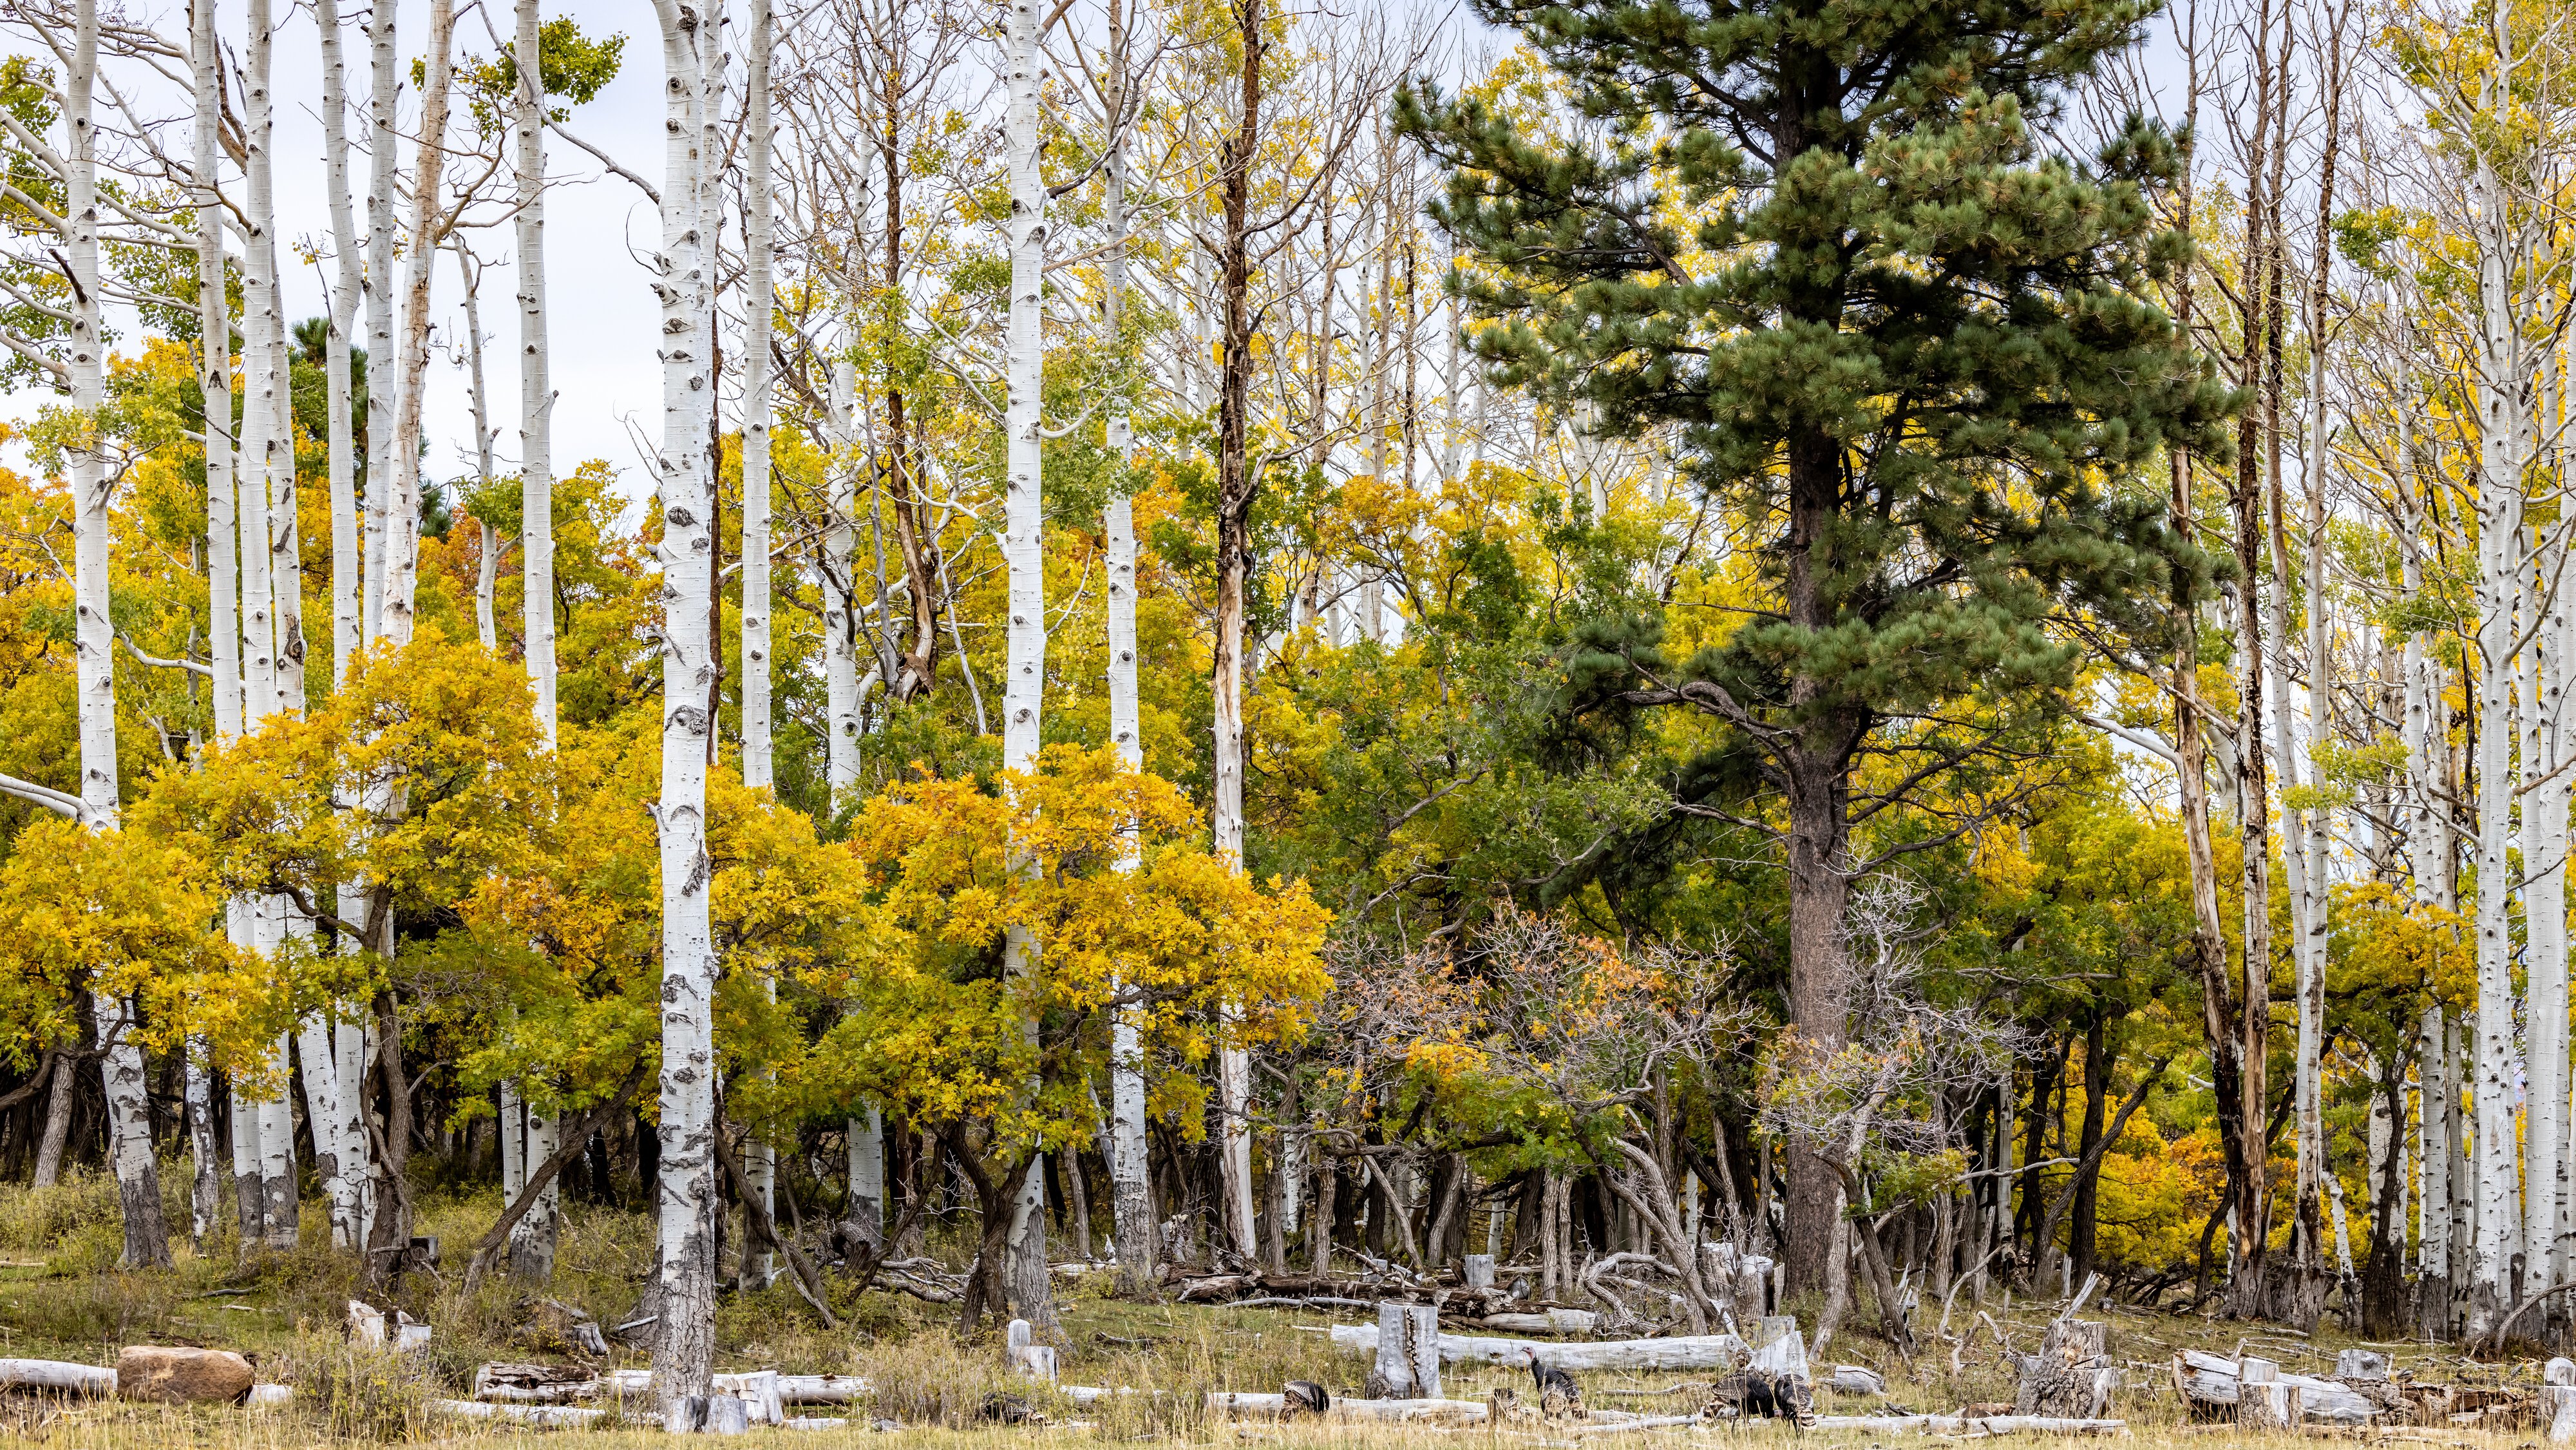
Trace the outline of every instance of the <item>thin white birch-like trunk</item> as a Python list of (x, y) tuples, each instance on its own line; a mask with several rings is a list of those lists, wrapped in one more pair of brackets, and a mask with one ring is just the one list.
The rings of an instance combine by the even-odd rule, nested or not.
[(713, 1348), (716, 1206), (713, 1178), (714, 1074), (711, 1015), (715, 968), (707, 891), (712, 868), (706, 849), (706, 761), (713, 724), (705, 704), (718, 667), (704, 604), (711, 584), (715, 500), (705, 458), (709, 339), (703, 335), (709, 286), (701, 193), (707, 184), (701, 110), (707, 104), (705, 53), (716, 46), (705, 11), (671, 0), (655, 0), (665, 61), (666, 149), (654, 287), (662, 315), (662, 427), (656, 469), (665, 525), (659, 553), (663, 576), (662, 793), (657, 807), (663, 915), (659, 1156), (653, 1390), (666, 1420), (679, 1412), (681, 1399), (708, 1392)]
[(2523, 803), (2523, 864), (2526, 928), (2525, 955), (2528, 1064), (2525, 1085), (2523, 1231), (2526, 1294), (2541, 1292), (2553, 1282), (2564, 1130), (2562, 1115), (2566, 1095), (2568, 987), (2565, 858), (2569, 807), (2567, 781), (2556, 769), (2563, 758), (2558, 719), (2565, 684), (2559, 645), (2565, 626), (2564, 584), (2558, 573), (2564, 551), (2563, 536), (2555, 523), (2542, 528), (2536, 575), (2529, 591), (2531, 643), (2528, 655), (2524, 762), (2534, 781)]
[[(2526, 360), (2513, 305), (2512, 224), (2504, 182), (2483, 154), (2474, 171), (2480, 310), (2475, 382), (2480, 444), (2475, 646), (2480, 730), (2477, 762), (2478, 886), (2474, 925), (2478, 994), (2473, 1042), (2475, 1098), (2475, 1232), (2466, 1332), (2473, 1338), (2491, 1331), (2508, 1308), (2510, 1252), (2521, 1227), (2514, 1209), (2518, 1172), (2513, 1104), (2517, 1088), (2513, 949), (2508, 916), (2514, 795), (2513, 606), (2519, 583)], [(2502, 36), (2504, 5), (2494, 22)]]
[(371, 645), (384, 634), (382, 611), (390, 500), (398, 468), (393, 459), (397, 404), (402, 365), (396, 349), (398, 115), (401, 84), (397, 45), (399, 0), (371, 0), (368, 32), (371, 68), (369, 178), (365, 204), (368, 229), (363, 280), (370, 377), (366, 432), (369, 469), (361, 542), (363, 556), (358, 584), (362, 640)]
[[(831, 455), (828, 464), (828, 513), (821, 534), (817, 573), (821, 604), (827, 724), (826, 780), (833, 809), (843, 808), (859, 782), (862, 697), (853, 606), (857, 449), (855, 367), (843, 359), (833, 364), (829, 388)], [(849, 1219), (868, 1244), (882, 1245), (884, 1211), (882, 1113), (874, 1106), (845, 1120), (849, 1141)]]
[[(1147, 1172), (1146, 1096), (1141, 1058), (1141, 1007), (1124, 1005), (1113, 1008), (1110, 1051), (1111, 1111), (1108, 1164), (1113, 1188), (1113, 1234), (1123, 1291), (1142, 1292), (1153, 1284), (1155, 1231)], [(1128, 769), (1142, 772), (1140, 707), (1138, 700), (1135, 579), (1137, 552), (1131, 496), (1114, 486), (1105, 506), (1107, 678), (1111, 743)], [(1113, 133), (1105, 167), (1104, 227), (1109, 239), (1104, 263), (1104, 330), (1113, 348), (1121, 345), (1127, 285), (1129, 130), (1121, 124), (1130, 101), (1126, 29), (1120, 0), (1112, 0), (1109, 12), (1110, 42), (1108, 111)], [(1126, 464), (1133, 450), (1131, 420), (1123, 392), (1113, 393), (1106, 406), (1103, 438), (1114, 469)], [(1132, 841), (1116, 863), (1121, 871), (1132, 871), (1138, 863), (1137, 844)]]
[[(327, 309), (326, 359), (328, 479), (332, 534), (332, 677), (335, 689), (343, 687), (366, 641), (364, 566), (356, 498), (351, 337), (363, 293), (362, 257), (351, 203), (345, 49), (337, 0), (315, 0), (323, 63), (323, 118), (335, 271)], [(330, 1202), (334, 1245), (350, 1251), (364, 1247), (363, 1185), (368, 1172), (368, 1153), (357, 1111), (358, 1084), (345, 1074), (335, 1043), (335, 1010), (300, 1024), (298, 1045), (307, 1085), (318, 1177)], [(344, 904), (364, 899), (364, 884), (352, 881), (339, 892)], [(337, 943), (342, 955), (355, 955), (364, 948), (345, 932)]]
[[(1004, 551), (1008, 580), (1007, 669), (1002, 765), (1008, 771), (1034, 770), (1040, 746), (1045, 658), (1041, 419), (1043, 364), (1042, 295), (1049, 230), (1041, 158), (1040, 0), (1009, 0), (1005, 18), (1007, 108), (1005, 142), (1010, 198), (1009, 240), (1010, 282), (1006, 343), (1006, 476)], [(1017, 1312), (1036, 1323), (1051, 1318), (1045, 1251), (1044, 1176), (1034, 1164), (1025, 1176), (1012, 1223), (1004, 1277)], [(1024, 923), (1008, 924), (1005, 972), (1016, 979), (1035, 972), (1038, 945)], [(1033, 1042), (1037, 1024), (1028, 1021), (1022, 1030)]]
[[(238, 486), (244, 633), (244, 729), (259, 730), (281, 708), (280, 657), (288, 641), (280, 623), (273, 543), (280, 380), (272, 339), (280, 334), (282, 315), (275, 270), (273, 174), (272, 13), (268, 0), (253, 0), (248, 9), (243, 104), (245, 203), (242, 353), (245, 376)], [(298, 1212), (293, 1170), (292, 1111), (285, 1098), (283, 1073), (271, 1073), (279, 1088), (246, 1103), (237, 1091), (235, 1111), (250, 1123), (246, 1137), (265, 1248), (291, 1247), (296, 1240)], [(247, 904), (251, 949), (260, 956), (275, 957), (286, 929), (286, 913), (279, 899), (254, 897)]]
[[(262, 217), (272, 298), (266, 338), (263, 398), (273, 413), (264, 440), (264, 475), (270, 492), (267, 541), (275, 637), (276, 715), (300, 719), (306, 706), (300, 519), (283, 274), (273, 209)], [(293, 1048), (291, 1032), (281, 1032), (273, 1048), (280, 1091), (261, 1106), (262, 1160), (270, 1246), (289, 1250), (297, 1243), (301, 1204), (296, 1162), (290, 1063)], [(282, 895), (269, 903), (281, 952), (288, 942), (309, 943), (315, 932), (314, 922)], [(254, 36), (254, 48), (273, 51), (273, 41)]]
[[(113, 479), (86, 430), (64, 449), (73, 505), (75, 653), (82, 823), (93, 832), (119, 829), (120, 791), (110, 590)], [(106, 403), (104, 344), (99, 289), (100, 255), (93, 97), (97, 74), (99, 24), (95, 0), (75, 0), (73, 53), (65, 77), (65, 219), (73, 299), (67, 363), (74, 411), (95, 420)], [(113, 995), (93, 999), (103, 1049), (101, 1072), (109, 1116), (110, 1159), (119, 1194), (125, 1236), (121, 1264), (127, 1268), (168, 1266), (170, 1259), (150, 1136), (143, 1054), (131, 1038), (132, 1004)]]
[(855, 367), (844, 359), (832, 364), (829, 424), (834, 445), (829, 463), (828, 514), (821, 533), (819, 565), (827, 723), (827, 782), (834, 811), (843, 808), (860, 775), (861, 702), (852, 589), (858, 452), (855, 425)]
[(455, 16), (453, 0), (432, 0), (417, 162), (412, 181), (412, 226), (402, 291), (403, 335), (393, 374), (397, 392), (391, 446), (378, 463), (386, 474), (382, 592), (378, 607), (382, 636), (398, 647), (409, 645), (414, 631), (422, 491), (418, 444), (421, 436), (423, 396), (427, 378), (431, 293), (442, 218), (441, 192), (452, 74), (451, 42)]
[[(742, 775), (746, 787), (762, 789), (774, 786), (771, 685), (770, 350), (773, 318), (771, 160), (773, 122), (770, 71), (774, 34), (769, 0), (751, 0), (745, 98), (746, 142), (743, 228), (745, 235), (742, 437), (742, 558), (740, 616)], [(774, 1215), (776, 1148), (757, 1139), (746, 1144), (743, 1170), (764, 1213)], [(775, 1273), (770, 1251), (747, 1236), (742, 1273), (746, 1285), (766, 1288)], [(774, 1000), (774, 978), (765, 985)]]
[[(2290, 805), (2301, 784), (2293, 716), (2290, 660), (2292, 575), (2284, 515), (2288, 506), (2281, 489), (2274, 489), (2267, 515), (2273, 583), (2267, 602), (2268, 630), (2263, 646), (2272, 683), (2268, 705), (2279, 798), (2284, 802), (2282, 842), (2295, 986), (2292, 1002), (2297, 1024), (2293, 1069), (2296, 1173), (2291, 1222), (2302, 1227), (2295, 1262), (2302, 1274), (2321, 1271), (2323, 1247), (2313, 1232), (2319, 1224), (2318, 1146), (2310, 1135), (2321, 1126), (2315, 1069), (2322, 1043), (2307, 1009), (2311, 981), (2320, 975), (2320, 964), (2313, 960), (2311, 922), (2318, 913), (2307, 847), (2306, 811)], [(2318, 441), (2311, 435), (2307, 452), (2316, 454)], [(2312, 675), (2321, 662), (2310, 661)], [(2321, 601), (2310, 599), (2312, 611)]]
[[(232, 441), (231, 330), (219, 186), (220, 144), (219, 54), (213, 4), (192, 7), (190, 52), (194, 103), (191, 202), (196, 211), (200, 341), (198, 368), (204, 430), (209, 576), (210, 694), (217, 741), (228, 746), (242, 734), (241, 640), (237, 612), (239, 592)], [(191, 1040), (189, 1069), (191, 1142), (196, 1155), (192, 1200), (192, 1226), (199, 1241), (211, 1231), (220, 1200), (220, 1176), (213, 1141), (211, 1088), (199, 1098), (202, 1044)], [(236, 948), (250, 945), (238, 929), (243, 917), (235, 902), (226, 911), (227, 935)], [(251, 1243), (260, 1229), (255, 1220), (241, 1223), (241, 1243)]]

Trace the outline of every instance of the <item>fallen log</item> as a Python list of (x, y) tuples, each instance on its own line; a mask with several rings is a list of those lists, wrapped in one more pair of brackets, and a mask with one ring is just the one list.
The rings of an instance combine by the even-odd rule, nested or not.
[[(1469, 1363), (1521, 1366), (1525, 1352), (1535, 1351), (1547, 1366), (1568, 1371), (1732, 1369), (1753, 1353), (1742, 1338), (1732, 1334), (1582, 1343), (1562, 1343), (1441, 1333), (1438, 1337), (1440, 1358), (1444, 1364)], [(1375, 1356), (1380, 1331), (1375, 1325), (1336, 1326), (1329, 1331), (1334, 1345), (1347, 1352)]]
[[(1483, 1421), (1488, 1413), (1485, 1402), (1438, 1399), (1397, 1399), (1379, 1400), (1347, 1399), (1336, 1397), (1324, 1413), (1326, 1419), (1373, 1422), (1452, 1418), (1464, 1421)], [(1205, 1403), (1210, 1413), (1230, 1417), (1283, 1416), (1289, 1412), (1288, 1398), (1284, 1393), (1210, 1392)]]
[(1493, 1331), (1502, 1334), (1555, 1334), (1587, 1336), (1597, 1331), (1599, 1315), (1594, 1311), (1561, 1308), (1535, 1312), (1490, 1312), (1479, 1318), (1461, 1317), (1462, 1327)]
[(2173, 1380), (2193, 1419), (2248, 1420), (2239, 1410), (2249, 1369), (2263, 1387), (2261, 1404), (2251, 1423), (2287, 1422), (2293, 1402), (2299, 1422), (2350, 1426), (2367, 1424), (2378, 1409), (2361, 1391), (2334, 1380), (2282, 1372), (2272, 1362), (2251, 1357), (2241, 1360), (2199, 1350), (2183, 1350), (2173, 1360)]
[(1826, 1382), (1827, 1387), (1844, 1394), (1875, 1396), (1884, 1396), (1886, 1389), (1885, 1378), (1877, 1372), (1860, 1365), (1836, 1364)]
[(550, 1428), (584, 1428), (597, 1424), (606, 1413), (602, 1410), (564, 1406), (493, 1403), (464, 1400), (437, 1399), (426, 1402), (430, 1412), (458, 1419), (493, 1421)]
[(1578, 1439), (1610, 1434), (1694, 1425), (1699, 1422), (1700, 1416), (1695, 1413), (1663, 1416), (1642, 1417), (1621, 1422), (1596, 1423), (1575, 1427), (1573, 1432)]
[(0, 1388), (43, 1391), (72, 1395), (111, 1397), (117, 1393), (117, 1372), (111, 1368), (49, 1360), (6, 1358), (0, 1360)]
[(2118, 1434), (2126, 1431), (2125, 1419), (2087, 1419), (2017, 1415), (1969, 1416), (1931, 1414), (1904, 1416), (1817, 1416), (1809, 1427), (1820, 1430), (1854, 1430), (1875, 1433), (1930, 1433), (1963, 1435), (2025, 1433), (2056, 1434)]
[[(747, 1373), (721, 1373), (711, 1376), (711, 1392), (758, 1400), (766, 1395), (762, 1377), (775, 1375), (775, 1399), (782, 1405), (850, 1405), (872, 1393), (871, 1383), (862, 1377), (833, 1374), (788, 1374), (764, 1371)], [(652, 1372), (647, 1369), (614, 1369), (603, 1372), (595, 1382), (599, 1387), (595, 1394), (611, 1398), (639, 1397), (648, 1391)]]

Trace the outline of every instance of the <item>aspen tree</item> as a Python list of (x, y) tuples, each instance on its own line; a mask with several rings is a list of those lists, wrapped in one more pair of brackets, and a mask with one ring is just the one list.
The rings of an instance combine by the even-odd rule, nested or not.
[[(1113, 1009), (1110, 1064), (1111, 1106), (1108, 1165), (1113, 1183), (1113, 1228), (1123, 1292), (1146, 1293), (1155, 1281), (1155, 1230), (1148, 1177), (1145, 1087), (1141, 1064), (1140, 1007), (1124, 1004)], [(1137, 552), (1131, 497), (1124, 487), (1113, 487), (1105, 504), (1107, 680), (1111, 744), (1129, 770), (1143, 770), (1137, 680), (1135, 569)], [(1138, 80), (1129, 75), (1129, 28), (1123, 0), (1110, 0), (1106, 154), (1103, 226), (1108, 234), (1104, 268), (1103, 328), (1113, 346), (1123, 346), (1130, 222), (1128, 214), (1129, 130), (1126, 120)], [(1114, 468), (1128, 464), (1135, 444), (1124, 390), (1113, 392), (1104, 409), (1104, 441)], [(1136, 863), (1132, 848), (1119, 859), (1121, 870), (1133, 870)]]
[[(196, 212), (199, 343), (198, 361), (207, 501), (210, 679), (211, 711), (218, 743), (228, 745), (242, 734), (241, 639), (237, 619), (239, 593), (232, 440), (231, 325), (219, 182), (221, 106), (217, 77), (220, 61), (214, 0), (194, 0), (190, 8), (190, 54), (193, 98), (191, 203)], [(193, 1047), (188, 1068), (191, 1138), (196, 1160), (192, 1196), (192, 1235), (202, 1242), (219, 1210), (220, 1181), (212, 1137), (210, 1091)], [(226, 910), (227, 933), (235, 946), (248, 946), (239, 902)], [(254, 1241), (260, 1226), (253, 1219), (240, 1224), (242, 1243)], [(232, 1149), (238, 1154), (241, 1124), (235, 1115)], [(244, 1199), (240, 1207), (255, 1208), (255, 1199)]]
[[(325, 368), (332, 563), (332, 678), (335, 689), (345, 685), (358, 655), (365, 647), (365, 579), (354, 483), (351, 337), (363, 291), (362, 257), (351, 206), (345, 50), (337, 0), (315, 0), (323, 63), (322, 111), (335, 272), (328, 299)], [(332, 1234), (336, 1246), (356, 1250), (365, 1244), (364, 1202), (368, 1160), (358, 1082), (350, 1077), (340, 1041), (345, 1013), (335, 1010), (299, 1023), (298, 1039), (316, 1153), (316, 1172), (332, 1205)], [(352, 900), (364, 898), (363, 883), (348, 883), (341, 893)], [(361, 944), (345, 938), (338, 943), (345, 954), (356, 954)]]
[(683, 0), (655, 0), (665, 62), (666, 148), (653, 286), (661, 309), (662, 425), (655, 466), (662, 509), (662, 783), (657, 809), (662, 901), (661, 1069), (653, 1381), (659, 1406), (677, 1425), (682, 1399), (707, 1393), (714, 1345), (715, 1244), (713, 995), (715, 965), (707, 891), (712, 869), (706, 846), (707, 755), (714, 725), (703, 704), (719, 667), (703, 607), (712, 581), (713, 476), (703, 450), (707, 431), (703, 400), (712, 388), (705, 336), (710, 238), (703, 231), (709, 158), (702, 152), (711, 55), (718, 45), (711, 14)]
[[(741, 439), (743, 500), (740, 643), (743, 783), (754, 789), (772, 788), (770, 516), (771, 426), (770, 373), (773, 309), (773, 232), (771, 187), (773, 22), (769, 0), (750, 0), (750, 37), (745, 88), (746, 163), (744, 189), (745, 277)], [(744, 1167), (763, 1214), (774, 1214), (776, 1148), (758, 1140), (746, 1146)], [(743, 1275), (745, 1283), (764, 1288), (773, 1277), (769, 1251), (764, 1247), (745, 1249)], [(531, 17), (535, 0), (523, 0)]]
[[(1041, 740), (1046, 641), (1042, 480), (1043, 291), (1049, 230), (1046, 187), (1041, 171), (1041, 0), (1008, 0), (1005, 22), (1007, 109), (1005, 143), (1010, 200), (1009, 235), (1010, 278), (1006, 349), (1006, 469), (1004, 553), (1008, 576), (1007, 672), (1002, 767), (1013, 772), (1033, 769)], [(1014, 1213), (1003, 1280), (1019, 1313), (1033, 1320), (1051, 1320), (1045, 1248), (1044, 1175), (1034, 1162), (1024, 1175)], [(1024, 922), (1009, 927), (1006, 971), (1014, 977), (1034, 973), (1038, 945)], [(1037, 1024), (1030, 1020), (1022, 1029), (1034, 1039)]]

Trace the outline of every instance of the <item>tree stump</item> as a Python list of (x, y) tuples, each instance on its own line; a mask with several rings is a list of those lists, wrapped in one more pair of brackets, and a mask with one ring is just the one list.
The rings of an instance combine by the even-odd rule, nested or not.
[(2015, 1401), (2015, 1414), (2080, 1420), (2097, 1417), (2112, 1385), (2107, 1381), (2106, 1323), (2060, 1319), (2051, 1323), (2038, 1353), (2024, 1362)]
[(2279, 1364), (2249, 1355), (2240, 1362), (2237, 1420), (2239, 1427), (2257, 1429), (2293, 1429), (2299, 1424), (2301, 1407), (2298, 1389), (2281, 1382)]
[(2541, 1388), (2540, 1418), (2548, 1440), (2553, 1443), (2567, 1443), (2576, 1440), (2576, 1384), (2550, 1383)]
[(1382, 1301), (1379, 1305), (1379, 1330), (1374, 1371), (1385, 1392), (1382, 1398), (1441, 1398), (1439, 1330), (1437, 1306)]
[(1463, 1281), (1466, 1288), (1473, 1290), (1491, 1290), (1495, 1284), (1495, 1255), (1489, 1254), (1467, 1254), (1464, 1260)]

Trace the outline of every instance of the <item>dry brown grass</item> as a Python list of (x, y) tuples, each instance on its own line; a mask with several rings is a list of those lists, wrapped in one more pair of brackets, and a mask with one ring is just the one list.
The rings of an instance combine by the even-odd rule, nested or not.
[[(61, 1450), (241, 1450), (430, 1439), (585, 1450), (667, 1444), (655, 1428), (539, 1433), (440, 1421), (426, 1401), (463, 1394), (478, 1362), (543, 1357), (515, 1337), (523, 1291), (500, 1278), (468, 1298), (450, 1274), (409, 1278), (391, 1302), (437, 1327), (430, 1353), (401, 1360), (351, 1353), (340, 1332), (342, 1309), (358, 1286), (349, 1260), (321, 1243), (319, 1214), (309, 1212), (304, 1246), (244, 1266), (221, 1238), (165, 1273), (121, 1274), (112, 1268), (120, 1237), (112, 1184), (83, 1175), (47, 1191), (0, 1187), (0, 1354), (110, 1362), (120, 1344), (151, 1342), (222, 1346), (254, 1355), (263, 1377), (296, 1385), (298, 1403), (280, 1412), (0, 1401), (0, 1439), (36, 1439)], [(1788, 1445), (1793, 1434), (1777, 1425), (1609, 1435), (1210, 1420), (1203, 1405), (1213, 1389), (1275, 1391), (1288, 1379), (1312, 1379), (1349, 1394), (1370, 1368), (1363, 1358), (1335, 1353), (1320, 1326), (1353, 1313), (1130, 1303), (1109, 1298), (1100, 1275), (1059, 1281), (1060, 1367), (1066, 1383), (1132, 1387), (1137, 1393), (1081, 1410), (1001, 1369), (997, 1333), (958, 1338), (949, 1311), (887, 1294), (835, 1295), (841, 1329), (825, 1332), (787, 1286), (723, 1299), (718, 1315), (719, 1367), (867, 1375), (880, 1392), (845, 1431), (795, 1432), (789, 1444), (867, 1443), (1039, 1450), (1107, 1441), (1280, 1446), (1280, 1450), (1448, 1445)], [(2131, 1383), (2114, 1412), (2132, 1422), (2131, 1444), (2213, 1447), (2255, 1442), (2230, 1428), (2186, 1427), (2162, 1368), (2182, 1346), (2230, 1353), (2245, 1336), (2240, 1326), (2116, 1307), (2103, 1312)], [(613, 1324), (633, 1306), (650, 1257), (651, 1227), (642, 1215), (572, 1204), (549, 1294)], [(1955, 1376), (1941, 1344), (1907, 1367), (1866, 1328), (1865, 1307), (1827, 1357), (1876, 1367), (1891, 1383), (1886, 1403), (1822, 1402), (1825, 1412), (1938, 1411), (2010, 1396), (2010, 1378), (1983, 1333)], [(1664, 1414), (1696, 1407), (1692, 1393), (1654, 1394), (1706, 1375), (1584, 1375), (1594, 1406)], [(499, 1210), (493, 1193), (424, 1193), (421, 1224), (459, 1258)], [(2537, 1380), (2537, 1362), (2474, 1368), (2429, 1346), (2398, 1348), (2397, 1364), (2431, 1380)], [(2246, 1348), (2314, 1372), (2347, 1340), (2328, 1333), (2311, 1342), (2280, 1335), (2254, 1337)], [(2374, 1441), (2509, 1450), (2536, 1436), (2399, 1430), (2370, 1436)], [(1448, 1397), (1481, 1400), (1495, 1386), (1528, 1387), (1523, 1371), (1453, 1365), (1444, 1378)], [(1988, 1305), (2018, 1348), (2032, 1348), (2055, 1303)], [(979, 1417), (987, 1395), (1020, 1395), (1050, 1419), (1044, 1427), (997, 1427)], [(1807, 1437), (1817, 1447), (1900, 1446), (1900, 1438), (1841, 1432)], [(971, 1247), (956, 1232), (934, 1231), (931, 1251), (959, 1263)], [(892, 1438), (863, 1428), (879, 1416), (904, 1424)], [(1952, 1328), (1974, 1322), (1963, 1298)]]

